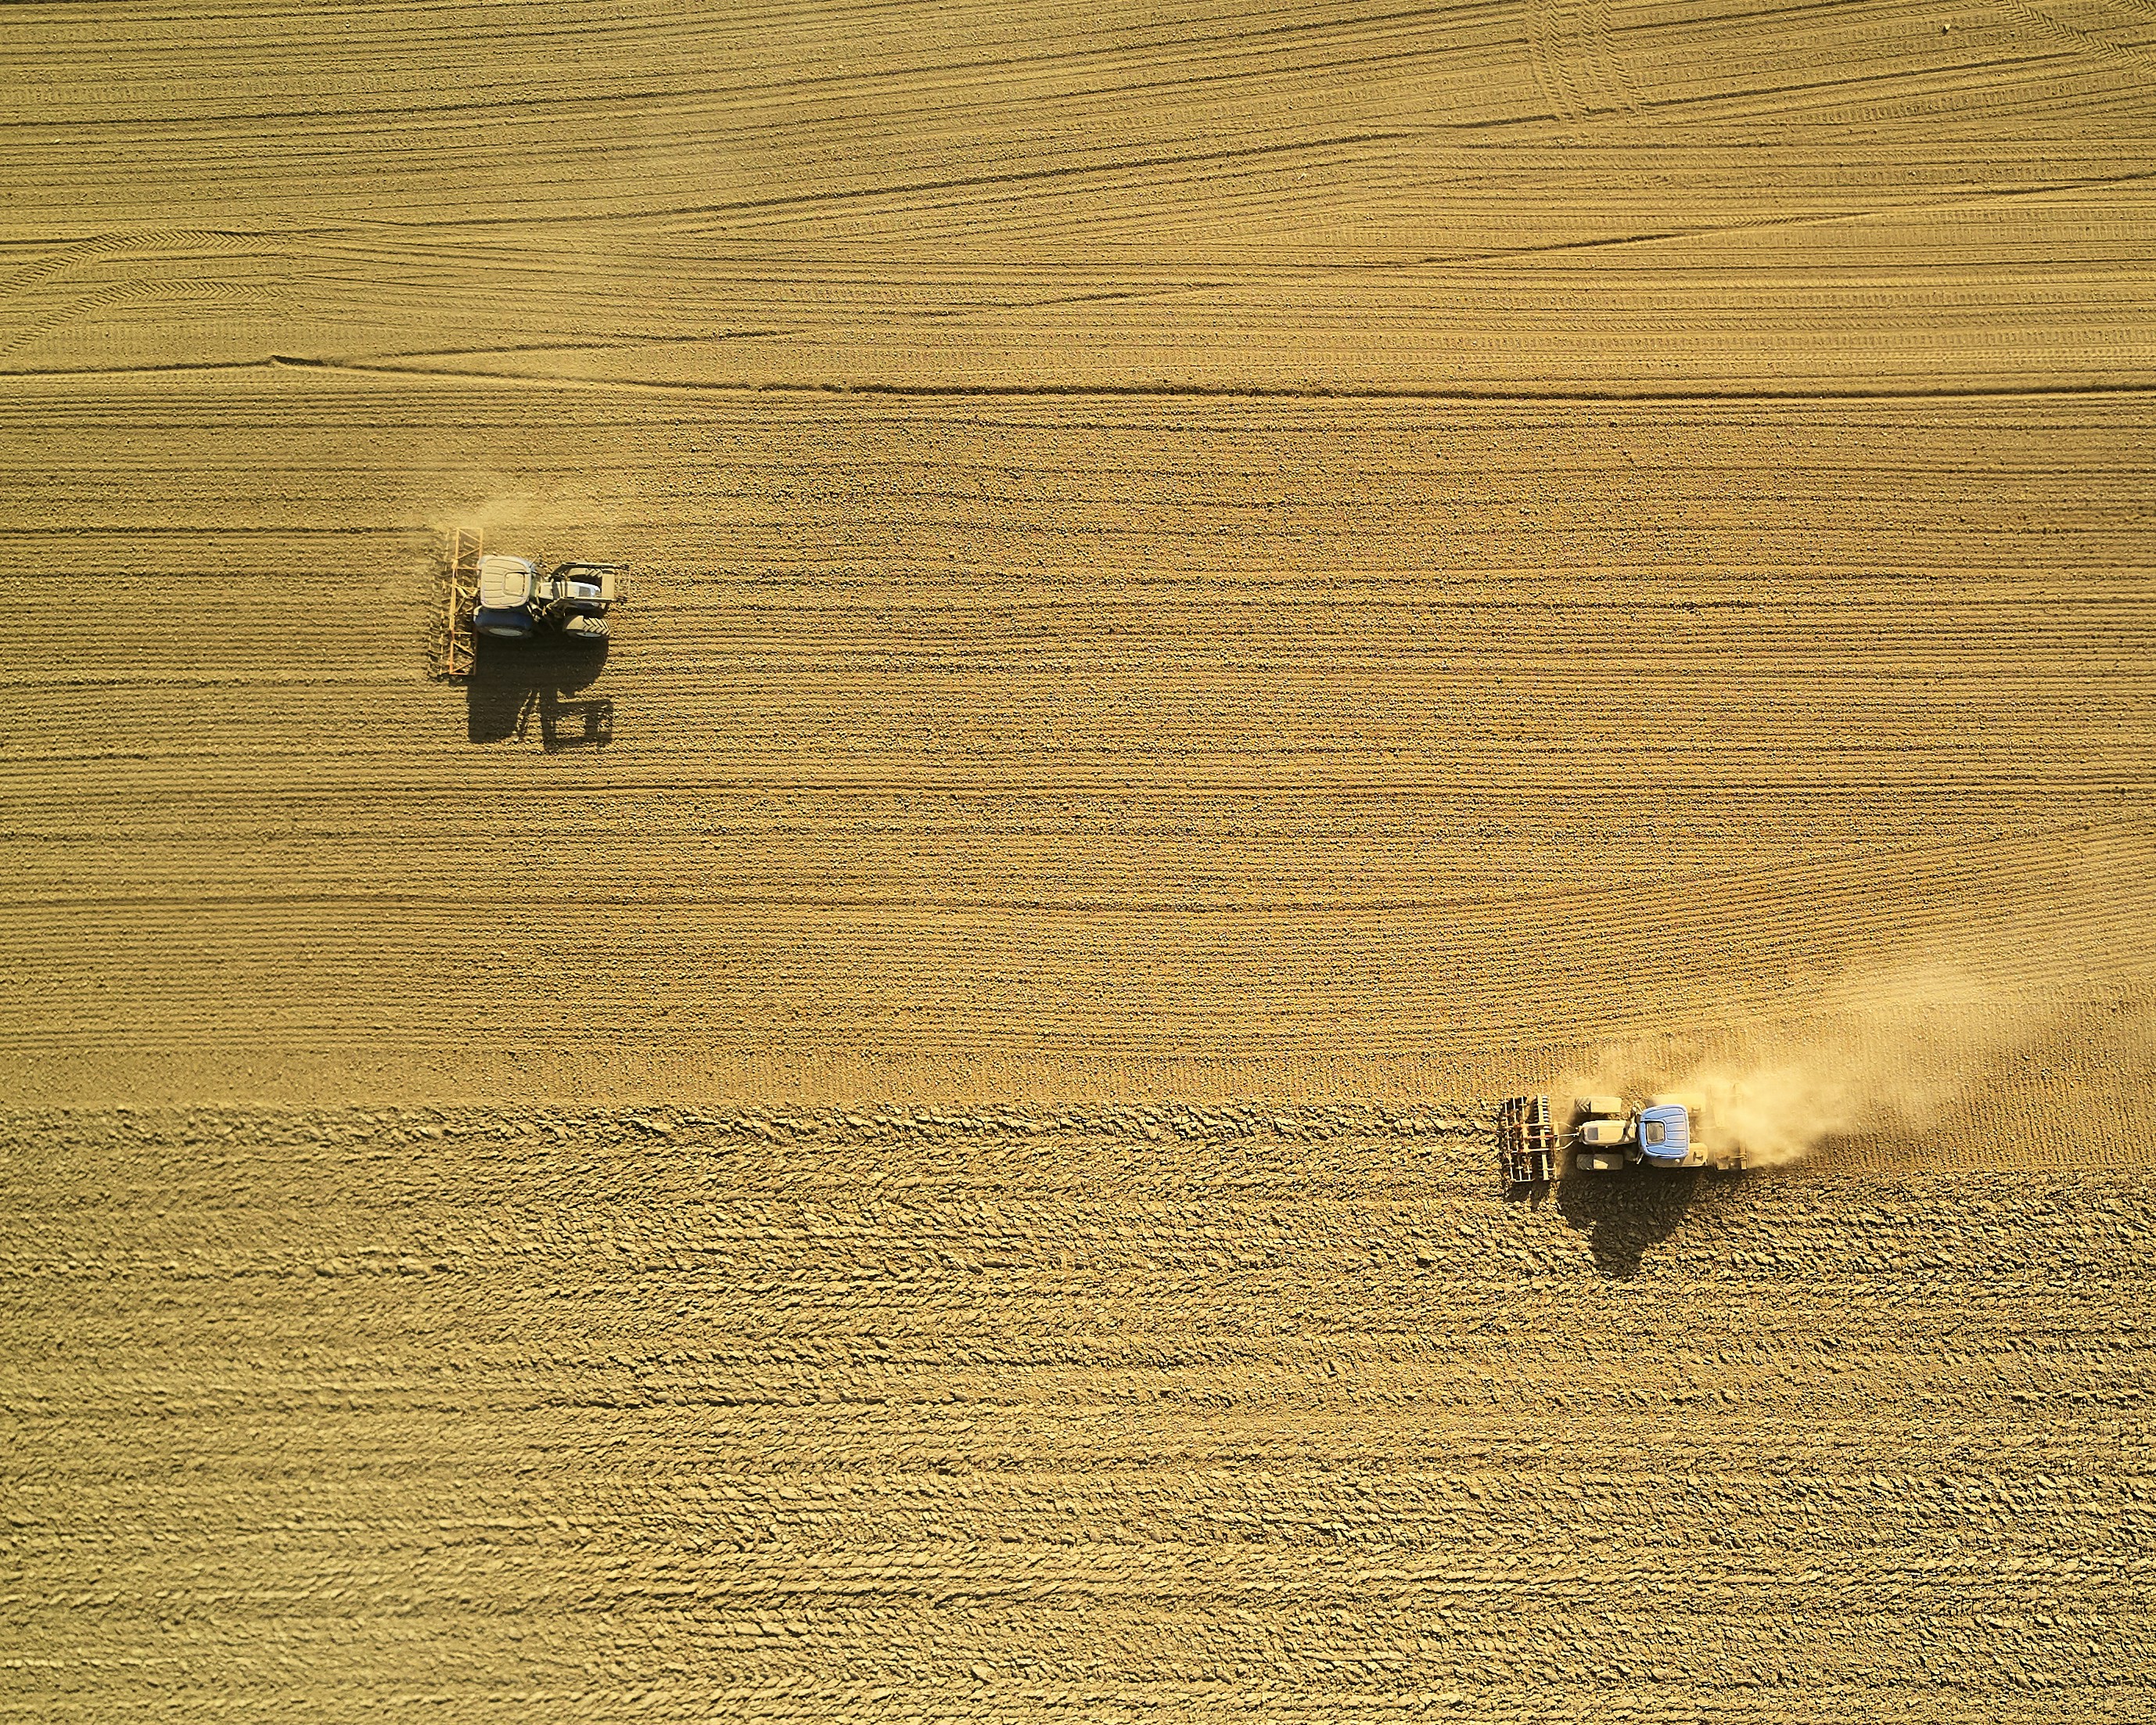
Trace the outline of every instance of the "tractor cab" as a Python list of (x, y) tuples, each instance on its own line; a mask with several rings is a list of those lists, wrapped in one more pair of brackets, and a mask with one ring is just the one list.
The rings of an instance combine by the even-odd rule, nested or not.
[(478, 595), (471, 622), (475, 633), (498, 639), (520, 640), (528, 639), (536, 629), (541, 581), (536, 565), (523, 558), (490, 553), (478, 559)]
[(1687, 1108), (1679, 1102), (1655, 1103), (1640, 1110), (1637, 1117), (1636, 1132), (1639, 1150), (1647, 1162), (1667, 1166), (1683, 1163), (1691, 1153), (1691, 1122)]

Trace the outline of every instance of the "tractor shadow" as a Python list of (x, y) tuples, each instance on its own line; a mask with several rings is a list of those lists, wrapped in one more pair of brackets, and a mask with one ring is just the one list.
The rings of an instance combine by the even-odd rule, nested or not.
[(613, 740), (613, 701), (608, 697), (579, 697), (600, 675), (608, 660), (608, 643), (589, 644), (545, 637), (527, 642), (499, 642), (483, 637), (477, 642), (474, 670), (466, 684), (468, 738), (475, 744), (529, 739), (536, 724), (542, 748), (549, 754), (572, 749), (603, 747)]
[(1556, 1204), (1568, 1227), (1584, 1236), (1599, 1271), (1608, 1279), (1630, 1280), (1639, 1275), (1648, 1252), (1675, 1233), (1688, 1214), (1701, 1208), (1712, 1209), (1745, 1178), (1741, 1172), (1702, 1169), (1659, 1170), (1636, 1167), (1614, 1173), (1583, 1173), (1568, 1166), (1556, 1183)]

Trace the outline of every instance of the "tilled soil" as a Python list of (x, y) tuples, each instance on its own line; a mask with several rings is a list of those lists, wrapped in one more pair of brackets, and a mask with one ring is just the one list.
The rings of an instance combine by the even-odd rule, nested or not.
[[(2146, 1307), (2156, 1039), (2156, 26), (2138, 0), (1783, 9), (1546, 1), (1458, 14), (1362, 7), (449, 7), (15, 8), (0, 124), (0, 483), (15, 692), (0, 737), (2, 1712), (11, 1717), (1205, 1717), (2145, 1718), (2150, 1707)], [(1740, 1073), (1789, 1097), (1810, 1154), (1784, 1169), (1619, 1180), (1502, 1202), (1486, 1124), (1495, 1096)], [(465, 525), (502, 551), (624, 560), (632, 597), (605, 656), (490, 653), (468, 686), (429, 676), (444, 531)]]
[[(1798, 1033), (1851, 987), (1884, 1013), (1938, 968), (2043, 1020), (2150, 1010), (2156, 917), (2151, 798), (2150, 449), (2139, 400), (1543, 407), (1268, 402), (778, 404), (253, 374), (24, 385), (12, 405), (11, 477), (38, 521), (40, 577), (18, 599), (23, 721), (0, 741), (14, 845), (0, 942), (0, 1066), (18, 1094), (84, 1104), (666, 1096), (812, 1100), (1486, 1096), (1548, 1076), (1613, 1038)], [(627, 557), (634, 595), (603, 663), (544, 651), (490, 655), (468, 688), (424, 675), (436, 537), (412, 529), (428, 490), (452, 516), (500, 485), (429, 465), (461, 437), (559, 512), (495, 542)], [(2059, 1130), (2145, 1137), (2150, 1038), (2105, 1059)], [(2080, 1033), (2051, 1038), (2051, 1065), (2088, 1062)]]
[(1368, 1111), (1127, 1110), (1086, 1114), (511, 1111), (51, 1117), (12, 1126), (5, 1229), (9, 1704), (26, 1718), (100, 1720), (138, 1709), (224, 1717), (946, 1717), (1504, 1718), (2138, 1719), (2152, 1704), (2146, 1301), (2155, 1189), (2148, 1169), (1710, 1175), (1567, 1182), (1545, 1203), (1500, 1203), (1475, 1120)]

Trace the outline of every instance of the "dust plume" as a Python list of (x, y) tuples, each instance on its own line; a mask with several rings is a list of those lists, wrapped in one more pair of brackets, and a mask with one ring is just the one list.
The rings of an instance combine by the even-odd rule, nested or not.
[(1634, 1099), (1661, 1092), (1697, 1098), (1712, 1140), (1740, 1143), (1750, 1165), (1795, 1162), (1827, 1140), (1860, 1133), (1936, 1128), (1967, 1100), (1993, 1066), (2035, 1046), (2059, 1017), (2056, 1004), (1945, 965), (1847, 976), (1821, 991), (1801, 1020), (1738, 1029), (1712, 1050), (1681, 1055), (1667, 1047), (1630, 1043), (1604, 1049), (1585, 1070), (1563, 1078), (1563, 1096), (1615, 1093)]
[(581, 492), (566, 497), (557, 492), (544, 495), (501, 475), (465, 472), (454, 477), (438, 475), (440, 494), (434, 501), (433, 526), (442, 533), (457, 527), (480, 531), (490, 541), (526, 538), (579, 520), (578, 510), (588, 507), (588, 498)]
[(633, 516), (621, 496), (598, 497), (591, 486), (566, 480), (555, 480), (544, 492), (501, 474), (472, 471), (435, 476), (440, 490), (424, 511), (436, 541), (444, 545), (458, 528), (480, 532), (486, 550), (506, 552), (548, 567), (583, 557), (611, 561), (623, 555), (618, 523)]

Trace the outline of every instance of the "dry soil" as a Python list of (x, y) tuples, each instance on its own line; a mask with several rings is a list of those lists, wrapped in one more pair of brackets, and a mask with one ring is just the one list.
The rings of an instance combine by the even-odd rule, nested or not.
[[(2142, 1719), (2155, 1712), (2146, 1339), (2156, 1081), (2156, 14), (2144, 0), (1717, 7), (1541, 0), (1491, 7), (184, 4), (13, 8), (0, 78), (0, 471), (15, 716), (0, 732), (1, 1717), (1312, 1717)], [(1496, 1198), (1485, 1124), (1493, 1096), (1609, 1068), (1803, 1073), (1825, 1137), (1790, 1168)], [(634, 595), (603, 664), (495, 655), (469, 687), (427, 675), (440, 533), (470, 523), (501, 549), (626, 560)]]

